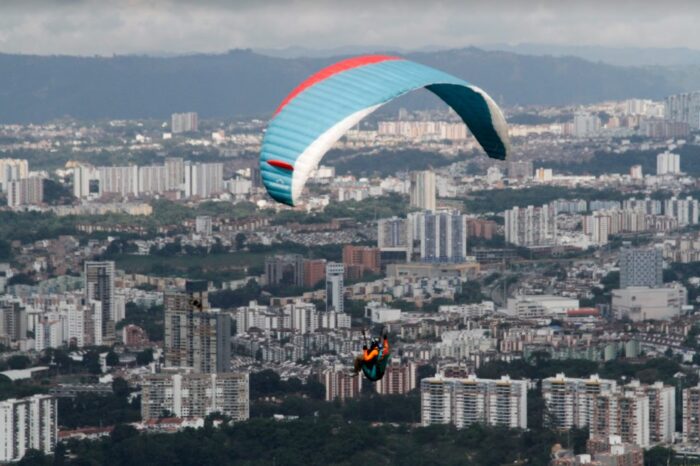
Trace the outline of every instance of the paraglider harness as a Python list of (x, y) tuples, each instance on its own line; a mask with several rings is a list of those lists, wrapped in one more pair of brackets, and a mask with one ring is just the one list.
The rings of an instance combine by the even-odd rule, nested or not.
[[(377, 344), (378, 355), (372, 362), (363, 362), (361, 367), (363, 373), (369, 380), (374, 382), (381, 379), (384, 375), (388, 363), (391, 356), (391, 353), (384, 354), (383, 338), (380, 338)], [(363, 336), (366, 345), (367, 339), (363, 329)]]

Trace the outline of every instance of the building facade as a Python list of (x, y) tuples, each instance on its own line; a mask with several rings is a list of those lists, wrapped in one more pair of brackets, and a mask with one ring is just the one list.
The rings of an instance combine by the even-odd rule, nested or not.
[(344, 312), (344, 278), (345, 268), (342, 263), (328, 262), (326, 266), (326, 310), (329, 311)]
[(166, 367), (183, 368), (190, 368), (196, 373), (210, 373), (229, 372), (231, 356), (231, 318), (229, 314), (210, 309), (206, 291), (206, 283), (188, 282), (187, 292), (167, 292), (164, 297), (165, 317), (165, 336), (164, 347)]
[(680, 155), (667, 152), (665, 152), (657, 155), (657, 175), (673, 175), (681, 173), (680, 164)]
[(411, 172), (411, 179), (410, 202), (411, 207), (415, 207), (420, 209), (434, 211), (436, 208), (436, 177), (434, 172), (430, 171)]
[(420, 242), (421, 260), (431, 262), (463, 262), (467, 255), (467, 217), (457, 212), (445, 211), (438, 212), (425, 212), (419, 217), (420, 225)]
[(480, 379), (473, 375), (466, 378), (448, 378), (437, 376), (421, 380), (421, 421), (423, 426), (438, 424), (452, 424), (459, 428), (466, 427), (474, 423), (525, 429), (527, 425), (527, 381), (515, 381), (504, 375), (498, 380)]
[(107, 342), (114, 341), (115, 335), (115, 287), (114, 281), (115, 277), (115, 265), (113, 261), (86, 261), (84, 264), (85, 294), (85, 298), (87, 302), (94, 300), (101, 303), (102, 319), (101, 317), (102, 333), (102, 339)]
[(51, 454), (57, 442), (57, 403), (55, 397), (47, 395), (36, 395), (26, 398), (0, 401), (0, 462), (19, 461), (29, 449), (39, 450), (45, 454)]
[(554, 206), (548, 205), (540, 207), (529, 206), (525, 208), (515, 207), (512, 209), (505, 211), (505, 231), (506, 241), (517, 246), (539, 246), (556, 244), (557, 236), (556, 210)]
[(216, 412), (231, 417), (233, 421), (243, 421), (249, 419), (249, 377), (248, 373), (227, 372), (229, 373), (196, 374), (192, 373), (165, 373), (148, 375), (144, 379), (142, 387), (142, 397), (141, 412), (143, 421), (157, 419), (165, 414), (172, 415), (180, 418), (203, 417)]
[(620, 269), (620, 288), (635, 287), (645, 287), (655, 288), (663, 286), (663, 251), (658, 248), (637, 248), (623, 247), (620, 251), (619, 267)]
[(589, 426), (592, 419), (595, 399), (598, 395), (615, 390), (617, 383), (613, 380), (602, 379), (596, 375), (592, 375), (588, 379), (570, 378), (561, 373), (555, 376), (543, 379), (542, 384), (542, 394), (548, 414), (548, 423), (553, 427), (561, 429), (581, 428)]
[(198, 114), (195, 112), (187, 112), (185, 113), (175, 113), (171, 115), (171, 130), (173, 134), (176, 134), (188, 132), (194, 132), (198, 131)]

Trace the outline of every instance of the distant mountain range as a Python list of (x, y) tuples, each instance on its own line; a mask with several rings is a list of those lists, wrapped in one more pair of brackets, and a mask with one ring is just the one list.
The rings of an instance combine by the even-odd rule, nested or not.
[(506, 51), (520, 54), (562, 56), (573, 56), (596, 62), (600, 61), (605, 63), (622, 66), (673, 66), (700, 65), (700, 50), (681, 47), (669, 48), (639, 47), (616, 47), (583, 45), (575, 46), (526, 43), (517, 45), (497, 44), (479, 46), (485, 50), (493, 50)]
[[(281, 58), (243, 50), (234, 50), (225, 54), (211, 55), (202, 54), (168, 57), (130, 56), (99, 57), (39, 56), (0, 54), (0, 122), (41, 122), (65, 116), (83, 119), (121, 118), (167, 118), (172, 112), (197, 111), (203, 118), (212, 117), (269, 116), (285, 95), (307, 76), (342, 57), (317, 57)], [(669, 94), (700, 87), (700, 67), (624, 67), (587, 61), (580, 58), (524, 55), (503, 51), (486, 51), (474, 48), (415, 52), (404, 54), (407, 58), (448, 71), (483, 88), (504, 105), (549, 105), (578, 104), (635, 97), (660, 99)], [(425, 91), (404, 97), (399, 104), (411, 108), (437, 106), (439, 101)]]
[[(606, 63), (621, 66), (675, 66), (700, 65), (700, 50), (682, 47), (666, 48), (644, 47), (618, 47), (587, 45), (558, 45), (535, 43), (506, 44), (498, 43), (480, 45), (476, 47), (489, 51), (505, 51), (518, 54), (533, 55), (568, 56), (581, 58), (589, 61)], [(385, 47), (368, 45), (360, 46), (347, 46), (324, 49), (317, 49), (294, 46), (284, 48), (270, 49), (260, 48), (253, 51), (265, 55), (283, 58), (316, 57), (329, 57), (341, 55), (371, 53), (377, 50), (391, 50), (404, 54), (416, 52), (426, 52), (445, 51), (446, 47), (431, 45), (412, 50), (398, 47)]]

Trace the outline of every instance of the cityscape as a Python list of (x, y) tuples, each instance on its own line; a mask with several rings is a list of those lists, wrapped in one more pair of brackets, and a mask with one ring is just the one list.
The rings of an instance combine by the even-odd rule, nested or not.
[[(65, 41), (65, 51), (17, 46), (19, 36), (0, 34), (0, 108), (0, 146), (0, 464), (34, 465), (165, 464), (415, 464), (636, 466), (698, 464), (700, 457), (700, 77), (694, 70), (700, 63), (608, 63), (602, 47), (559, 54), (501, 45), (489, 35), (462, 52), (441, 35), (444, 46), (433, 50), (411, 38), (393, 55), (378, 54), (391, 44), (330, 42), (325, 50), (262, 41), (252, 49), (224, 52), (155, 41), (107, 53), (96, 40), (94, 53)], [(493, 60), (547, 60), (564, 69), (575, 59), (583, 81), (601, 67), (628, 83), (594, 95), (582, 90), (554, 98), (566, 85), (552, 79), (550, 97), (533, 88), (519, 101), (501, 81), (480, 76), (472, 87), (440, 53), (460, 61), (477, 54)], [(209, 68), (195, 70), (212, 96), (202, 105), (198, 96), (170, 96), (183, 80), (183, 68), (223, 58), (235, 61), (247, 97), (235, 96), (241, 107), (220, 114), (218, 82), (207, 80)], [(149, 103), (149, 86), (95, 101), (93, 91), (133, 61), (150, 59), (166, 105)], [(56, 82), (75, 57), (90, 63), (92, 85), (61, 90), (30, 80), (31, 61), (54, 70)], [(353, 105), (395, 78), (437, 76), (445, 82), (420, 82), (439, 99), (402, 89), (368, 110)], [(296, 68), (289, 76), (264, 76), (278, 59)], [(147, 18), (170, 16), (135, 3), (120, 12), (138, 11)], [(316, 128), (336, 105), (346, 113), (321, 131)], [(10, 12), (42, 10), (38, 5), (0, 7)], [(535, 73), (535, 65), (512, 69), (512, 73)], [(185, 1), (181, 6), (195, 16), (204, 14)], [(242, 70), (258, 66), (259, 82)], [(470, 94), (456, 104), (459, 85)], [(314, 7), (296, 7), (313, 18)], [(547, 5), (564, 19), (569, 13)]]

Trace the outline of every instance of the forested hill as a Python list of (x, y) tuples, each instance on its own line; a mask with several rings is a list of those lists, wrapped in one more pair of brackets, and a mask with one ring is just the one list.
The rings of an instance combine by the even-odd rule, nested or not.
[[(65, 116), (82, 119), (167, 117), (171, 112), (196, 111), (203, 117), (268, 116), (287, 93), (308, 75), (343, 57), (286, 59), (258, 54), (248, 50), (235, 50), (225, 54), (211, 55), (202, 54), (172, 57), (124, 56), (102, 57), (39, 56), (0, 54), (0, 123), (17, 122), (40, 122)], [(407, 58), (443, 69), (482, 87), (503, 104), (574, 104), (632, 97), (660, 98), (683, 89), (685, 83), (690, 82), (687, 69), (634, 68), (595, 63), (572, 57), (528, 56), (505, 52), (467, 48), (446, 51), (410, 53)], [(414, 108), (437, 105), (438, 100), (426, 93), (418, 93), (406, 98), (400, 105)]]

